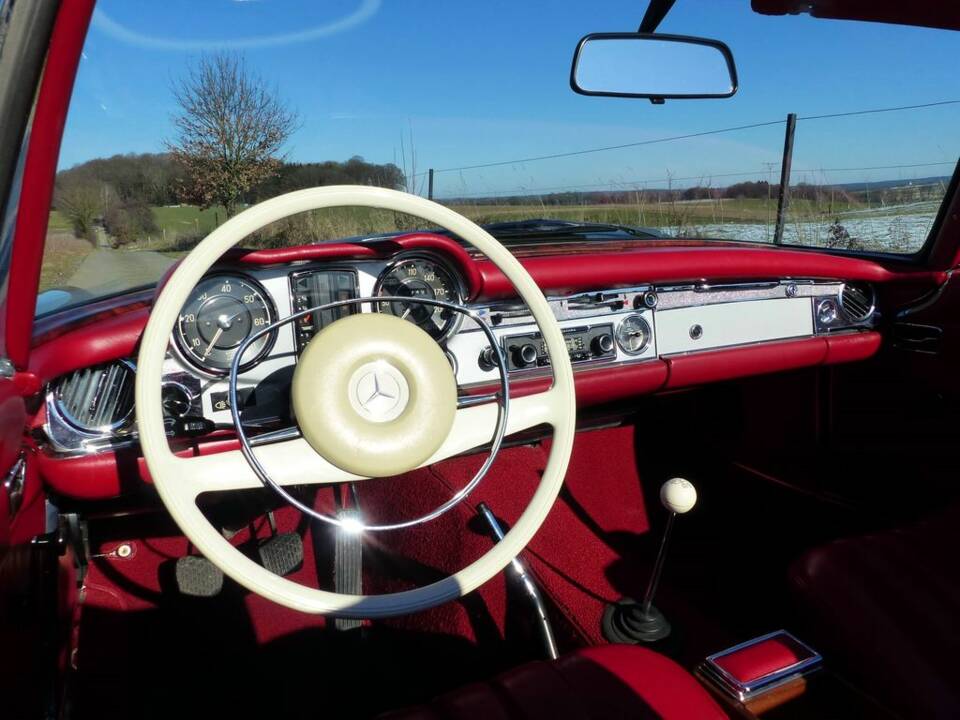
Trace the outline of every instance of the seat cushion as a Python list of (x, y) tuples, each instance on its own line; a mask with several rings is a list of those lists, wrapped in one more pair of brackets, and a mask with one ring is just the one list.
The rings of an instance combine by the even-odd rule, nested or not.
[(956, 677), (960, 662), (960, 564), (956, 555), (960, 549), (960, 504), (926, 521), (903, 528), (835, 542), (809, 552), (791, 568), (791, 580), (810, 616), (814, 638), (829, 660), (836, 660), (868, 691), (903, 716), (921, 718), (960, 717), (960, 683)]
[(488, 720), (523, 720), (577, 718), (596, 720), (640, 718), (719, 720), (727, 717), (711, 697), (688, 672), (668, 658), (644, 648), (624, 645), (611, 645), (580, 650), (552, 662), (534, 662), (515, 669), (493, 680), (468, 686), (443, 696), (424, 706), (391, 713), (383, 717), (392, 720), (458, 720), (472, 718)]

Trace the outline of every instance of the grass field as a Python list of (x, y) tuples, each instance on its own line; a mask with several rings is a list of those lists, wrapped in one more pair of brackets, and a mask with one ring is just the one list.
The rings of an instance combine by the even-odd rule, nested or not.
[(153, 207), (153, 213), (161, 232), (185, 234), (198, 235), (207, 235), (227, 218), (223, 208), (212, 208), (204, 210), (194, 206), (181, 205), (177, 206)]
[(87, 240), (75, 238), (69, 230), (57, 229), (48, 230), (41, 269), (40, 292), (50, 288), (63, 286), (67, 284), (83, 260), (94, 249)]
[[(776, 199), (722, 199), (662, 202), (639, 196), (634, 203), (564, 205), (536, 204), (510, 205), (457, 203), (450, 208), (481, 224), (535, 218), (550, 218), (657, 228), (667, 234), (692, 237), (722, 237), (769, 243), (776, 214)], [(829, 225), (838, 219), (852, 234), (866, 239), (868, 247), (903, 252), (915, 250), (924, 238), (936, 209), (937, 202), (923, 202), (893, 207), (878, 207), (850, 201), (817, 203), (807, 200), (791, 200), (786, 226), (786, 242), (821, 246), (829, 243)], [(248, 246), (271, 247), (294, 245), (361, 235), (402, 231), (423, 227), (423, 221), (399, 213), (367, 208), (337, 208), (298, 215), (274, 224), (247, 241)], [(193, 206), (153, 207), (158, 230), (123, 249), (157, 252), (179, 258), (226, 219), (222, 207), (203, 210)], [(42, 288), (65, 284), (92, 248), (89, 242), (73, 238), (68, 221), (60, 212), (52, 211), (42, 278)]]

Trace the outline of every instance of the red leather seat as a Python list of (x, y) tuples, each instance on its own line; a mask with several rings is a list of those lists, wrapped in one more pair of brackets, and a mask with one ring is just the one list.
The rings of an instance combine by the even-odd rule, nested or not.
[(578, 718), (594, 720), (651, 718), (693, 720), (722, 720), (727, 717), (703, 687), (685, 670), (668, 658), (644, 648), (624, 645), (610, 645), (582, 650), (565, 656), (554, 662), (534, 662), (515, 669), (493, 680), (468, 686), (443, 696), (424, 706), (388, 713), (383, 720), (464, 720), (470, 718), (489, 720), (524, 720)]
[(908, 527), (835, 542), (809, 552), (791, 569), (791, 580), (809, 611), (813, 635), (820, 650), (828, 652), (828, 659), (837, 662), (867, 690), (903, 717), (930, 718), (960, 718), (960, 598), (960, 504), (926, 521)]

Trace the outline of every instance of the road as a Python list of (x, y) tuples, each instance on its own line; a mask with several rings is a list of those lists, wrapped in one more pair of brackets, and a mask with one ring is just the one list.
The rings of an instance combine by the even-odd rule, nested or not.
[(98, 295), (103, 295), (122, 291), (136, 287), (155, 283), (173, 263), (174, 259), (152, 251), (132, 251), (105, 249), (98, 249), (88, 254), (66, 284), (91, 291)]

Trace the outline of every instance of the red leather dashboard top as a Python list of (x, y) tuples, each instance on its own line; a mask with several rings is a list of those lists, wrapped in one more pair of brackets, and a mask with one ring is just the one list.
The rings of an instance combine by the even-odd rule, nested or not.
[[(925, 281), (931, 284), (941, 284), (946, 277), (944, 273), (928, 272), (893, 271), (869, 259), (843, 257), (807, 251), (729, 246), (710, 247), (702, 246), (671, 247), (656, 246), (617, 253), (526, 258), (520, 260), (543, 290), (571, 291), (666, 282), (689, 282), (703, 279), (727, 281), (779, 278), (811, 278), (861, 280), (880, 283), (903, 281)], [(481, 296), (491, 298), (507, 297), (514, 294), (508, 280), (487, 260), (478, 263), (482, 281)]]

